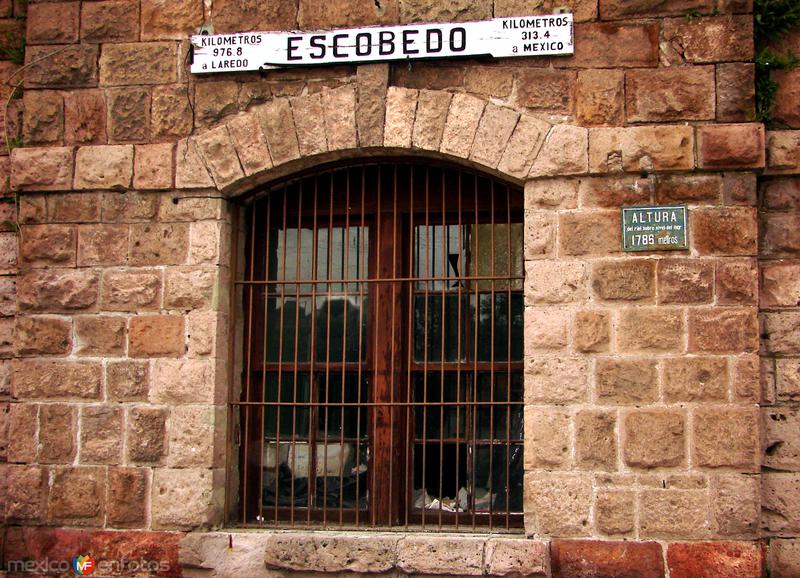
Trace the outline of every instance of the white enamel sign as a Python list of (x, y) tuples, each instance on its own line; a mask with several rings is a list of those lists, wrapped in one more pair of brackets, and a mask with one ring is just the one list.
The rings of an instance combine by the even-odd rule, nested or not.
[(568, 55), (574, 52), (572, 14), (554, 14), (550, 15), (492, 19), (488, 21), (367, 27), (311, 32), (256, 32), (214, 35), (194, 35), (191, 39), (194, 51), (191, 73), (203, 73), (245, 71), (295, 66), (420, 59), (485, 56), (498, 57)]

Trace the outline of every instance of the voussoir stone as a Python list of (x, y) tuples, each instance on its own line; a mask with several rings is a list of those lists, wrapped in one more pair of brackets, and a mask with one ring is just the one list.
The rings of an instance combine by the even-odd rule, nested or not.
[(272, 534), (267, 540), (264, 551), (264, 562), (267, 567), (280, 570), (323, 572), (385, 572), (395, 567), (397, 559), (397, 547), (400, 536), (378, 536), (370, 535), (368, 539), (360, 536), (329, 534), (287, 534)]

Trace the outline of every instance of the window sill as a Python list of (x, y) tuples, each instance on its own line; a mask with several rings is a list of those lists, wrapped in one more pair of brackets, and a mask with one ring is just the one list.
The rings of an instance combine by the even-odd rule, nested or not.
[(355, 531), (335, 531), (236, 530), (228, 532), (195, 532), (187, 534), (181, 542), (180, 555), (182, 567), (220, 570), (222, 565), (240, 568), (250, 565), (281, 571), (334, 573), (348, 572), (363, 573), (381, 573), (397, 571), (407, 574), (485, 575), (503, 576), (511, 574), (525, 576), (547, 576), (549, 568), (548, 543), (517, 537), (501, 537), (494, 535), (441, 534)]

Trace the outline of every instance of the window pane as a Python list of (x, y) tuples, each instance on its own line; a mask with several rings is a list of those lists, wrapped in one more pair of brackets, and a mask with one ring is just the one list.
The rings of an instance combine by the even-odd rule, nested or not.
[(513, 444), (508, 446), (477, 446), (475, 452), (475, 482), (474, 491), (471, 496), (475, 511), (484, 511), (505, 512), (507, 508), (511, 512), (522, 512), (523, 458), (523, 444)]
[(469, 377), (465, 374), (460, 376), (456, 373), (448, 372), (443, 375), (439, 372), (429, 372), (414, 374), (414, 387), (413, 398), (414, 402), (424, 402), (444, 405), (433, 405), (429, 407), (415, 406), (414, 410), (415, 420), (415, 439), (422, 439), (457, 438), (465, 440), (467, 432), (467, 405), (456, 405), (451, 402), (467, 402)]
[(415, 288), (419, 290), (450, 290), (457, 289), (460, 281), (447, 279), (460, 277), (464, 275), (468, 243), (467, 227), (460, 225), (420, 225), (415, 227), (414, 250), (414, 277), (421, 278), (440, 278), (444, 280), (422, 281), (416, 282)]
[[(281, 375), (281, 387), (278, 388), (278, 373), (267, 373), (265, 380), (265, 386), (264, 399), (266, 403), (264, 414), (264, 439), (275, 439), (280, 434), (281, 439), (308, 439), (310, 411), (309, 406), (270, 405), (270, 402), (293, 403), (308, 403), (310, 394), (309, 383), (309, 378), (308, 374), (286, 372)], [(256, 375), (253, 380), (260, 380), (260, 376)]]
[(417, 294), (414, 298), (414, 359), (418, 362), (428, 361), (433, 362), (445, 361), (449, 362), (463, 360), (469, 356), (468, 342), (470, 322), (473, 317), (468, 307), (470, 297), (466, 295), (448, 294), (444, 295), (440, 294)]
[(502, 290), (522, 290), (522, 278), (524, 274), (523, 253), (523, 223), (497, 224), (479, 224), (470, 226), (470, 237), (471, 241), (469, 265), (469, 275), (475, 277), (513, 277), (518, 278), (513, 280), (503, 279), (478, 281), (478, 291)]
[[(317, 296), (315, 357), (317, 361), (342, 362), (353, 362), (365, 360), (367, 348), (368, 302), (365, 288), (363, 296), (356, 295)], [(311, 328), (309, 323), (308, 329), (310, 334)]]
[(330, 407), (321, 406), (319, 410), (317, 430), (320, 438), (333, 439), (342, 437), (366, 439), (368, 431), (367, 427), (368, 409), (354, 406), (343, 406), (342, 403), (349, 404), (364, 403), (368, 401), (367, 377), (362, 375), (359, 382), (359, 373), (346, 373), (343, 380), (342, 373), (333, 372), (327, 375), (321, 374), (317, 376), (319, 402), (325, 404), (331, 404)]
[[(476, 438), (484, 440), (495, 439), (501, 440), (522, 441), (523, 437), (523, 407), (521, 404), (487, 405), (476, 409)], [(478, 402), (502, 402), (507, 401), (518, 402), (523, 400), (523, 381), (521, 372), (511, 372), (509, 384), (509, 374), (496, 372), (494, 373), (479, 373), (476, 391), (476, 397)]]
[[(523, 297), (521, 293), (496, 292), (493, 296), (491, 293), (482, 293), (477, 296), (478, 306), (477, 311), (472, 314), (476, 316), (478, 325), (477, 334), (472, 338), (477, 340), (477, 352), (479, 361), (521, 361), (523, 353)], [(474, 294), (470, 304), (475, 302)]]

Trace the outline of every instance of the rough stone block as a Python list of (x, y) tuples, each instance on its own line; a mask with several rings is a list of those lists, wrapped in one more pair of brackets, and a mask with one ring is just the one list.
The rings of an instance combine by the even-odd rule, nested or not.
[(579, 311), (575, 317), (573, 332), (573, 341), (575, 349), (583, 353), (588, 353), (592, 352), (596, 353), (608, 351), (610, 340), (610, 317), (608, 313), (603, 311)]
[(100, 220), (101, 204), (101, 193), (82, 192), (80, 193), (71, 193), (51, 194), (46, 197), (49, 222), (76, 223), (85, 223), (96, 222)]
[(94, 89), (68, 91), (64, 96), (64, 135), (66, 144), (105, 144), (107, 139), (106, 124), (106, 104), (103, 91)]
[(185, 337), (184, 318), (179, 315), (140, 315), (131, 318), (129, 336), (128, 351), (129, 357), (179, 357), (185, 353)]
[(71, 463), (76, 455), (77, 447), (76, 439), (77, 425), (77, 407), (63, 404), (47, 404), (41, 406), (39, 414), (38, 453), (38, 461), (45, 464), (56, 463)]
[(157, 265), (177, 265), (185, 263), (188, 255), (189, 235), (189, 225), (181, 223), (172, 223), (166, 224), (155, 223), (151, 224), (132, 225), (131, 230), (132, 241), (130, 259), (131, 264), (140, 266)]
[(78, 227), (77, 252), (77, 266), (104, 266), (123, 265), (127, 262), (129, 241), (129, 227), (125, 225), (83, 225)]
[(532, 166), (528, 177), (571, 175), (569, 174), (582, 174), (588, 172), (588, 130), (582, 127), (567, 125), (554, 125), (547, 135), (541, 149)]
[(658, 15), (680, 15), (688, 11), (707, 9), (707, 4), (701, 0), (669, 0), (656, 6), (647, 1), (605, 0), (600, 0), (600, 14), (603, 19), (624, 19), (632, 17), (650, 17)]
[(675, 44), (681, 47), (681, 56), (686, 62), (699, 63), (742, 61), (750, 61), (753, 57), (753, 20), (747, 15), (740, 16), (726, 16), (704, 17), (689, 19), (683, 18), (665, 19), (663, 26), (663, 38), (665, 42)]
[(104, 501), (106, 476), (103, 468), (95, 467), (61, 467), (54, 470), (50, 491), (48, 497), (48, 519), (52, 521), (59, 521), (77, 525), (94, 525), (101, 524), (104, 511)]
[(25, 61), (26, 67), (24, 88), (66, 88), (95, 87), (98, 83), (98, 63), (99, 46), (95, 44), (72, 44), (74, 45), (42, 46), (31, 46), (25, 50)]
[(559, 404), (583, 401), (587, 398), (588, 388), (589, 366), (586, 359), (565, 357), (545, 358), (526, 358), (525, 369), (525, 387), (526, 403), (554, 403)]
[(610, 301), (653, 302), (655, 295), (655, 262), (650, 260), (639, 260), (627, 259), (622, 261), (605, 261), (595, 264), (592, 269), (592, 285), (595, 296), (600, 299)]
[(675, 539), (702, 539), (708, 537), (709, 530), (708, 515), (708, 499), (705, 490), (654, 489), (641, 492), (639, 507), (640, 517), (640, 536), (650, 538)]
[(219, 281), (218, 269), (193, 267), (194, 268), (174, 268), (166, 270), (165, 281), (164, 306), (173, 309), (201, 309), (210, 307), (216, 302), (217, 292), (217, 285)]
[(427, 22), (455, 22), (488, 19), (492, 17), (492, 6), (488, 3), (477, 3), (464, 0), (457, 0), (451, 3), (445, 4), (431, 3), (424, 0), (414, 0), (400, 4), (400, 23)]
[(296, 129), (288, 99), (276, 99), (257, 110), (257, 114), (268, 143), (273, 163), (277, 165), (296, 159), (300, 156)]
[(314, 535), (272, 534), (267, 538), (262, 559), (267, 568), (286, 571), (305, 572), (383, 572), (394, 569), (397, 563), (398, 542), (402, 539), (398, 536), (382, 535), (373, 536), (371, 540), (365, 540), (359, 536), (335, 535)]
[(577, 413), (575, 417), (576, 460), (577, 468), (594, 471), (615, 471), (617, 467), (616, 412), (585, 410)]
[(147, 463), (160, 463), (167, 451), (166, 422), (168, 415), (168, 410), (159, 407), (143, 406), (136, 406), (129, 410), (127, 418), (127, 457), (129, 461)]
[(215, 476), (213, 470), (197, 469), (156, 469), (154, 473), (151, 508), (153, 527), (159, 529), (191, 529), (212, 524), (218, 517), (217, 511), (220, 505), (215, 502), (216, 496), (214, 490)]
[(110, 140), (114, 142), (141, 142), (149, 140), (151, 102), (150, 91), (144, 88), (128, 87), (120, 89), (111, 89), (106, 91), (109, 121), (108, 131)]
[(683, 412), (670, 410), (641, 410), (626, 413), (623, 419), (623, 431), (622, 452), (625, 463), (630, 467), (641, 469), (682, 466), (686, 462), (685, 441), (685, 416)]
[(136, 42), (139, 37), (139, 3), (132, 0), (103, 0), (82, 6), (81, 15), (81, 41), (94, 43), (121, 42)]
[(576, 73), (569, 70), (528, 68), (520, 70), (517, 76), (515, 99), (515, 104), (519, 107), (537, 110), (545, 110), (567, 114), (572, 111), (575, 91)]
[(485, 101), (471, 95), (457, 92), (452, 98), (442, 138), (441, 152), (460, 158), (467, 158), (472, 147), (477, 129), (485, 107)]
[(176, 407), (171, 410), (168, 429), (168, 441), (169, 453), (167, 457), (167, 464), (171, 467), (221, 467), (224, 462), (224, 436), (226, 431), (223, 412), (212, 406), (199, 406), (193, 405)]
[(785, 130), (780, 131), (770, 131), (767, 135), (767, 165), (768, 169), (773, 170), (795, 172), (800, 165), (800, 135), (797, 131)]
[(217, 396), (216, 385), (216, 366), (214, 360), (202, 359), (158, 359), (152, 370), (150, 400), (155, 403), (178, 404), (187, 403), (214, 404)]
[(97, 464), (113, 464), (120, 463), (122, 458), (123, 436), (123, 410), (118, 407), (106, 405), (102, 406), (87, 406), (82, 409), (81, 416), (80, 445), (80, 463)]
[(800, 254), (800, 213), (765, 213), (762, 218), (762, 225), (761, 254), (765, 255), (793, 257)]
[(672, 176), (668, 175), (658, 179), (656, 194), (657, 201), (664, 204), (673, 203), (719, 204), (723, 190), (723, 179), (718, 175), (688, 175)]
[(102, 368), (100, 364), (95, 362), (87, 362), (28, 360), (19, 360), (14, 363), (13, 397), (20, 399), (98, 399), (101, 395), (101, 386)]
[(713, 479), (712, 488), (712, 519), (714, 532), (724, 536), (755, 537), (759, 529), (761, 493), (759, 480), (757, 476), (721, 476)]
[(411, 146), (419, 90), (391, 87), (387, 90), (386, 101), (385, 124), (383, 135), (384, 147), (410, 148)]
[(759, 288), (757, 266), (754, 259), (726, 259), (717, 261), (716, 270), (716, 290), (718, 303), (728, 305), (756, 305), (759, 297)]
[(96, 146), (79, 148), (76, 156), (75, 167), (75, 189), (127, 189), (131, 185), (133, 173), (133, 161), (134, 151), (131, 145), (117, 145), (115, 146)]
[(639, 23), (593, 22), (575, 24), (575, 53), (573, 57), (555, 59), (554, 63), (558, 66), (571, 66), (585, 68), (632, 68), (654, 67), (658, 65), (659, 57), (658, 41), (659, 37), (659, 24), (652, 22)]
[(788, 261), (766, 261), (761, 264), (761, 282), (760, 303), (762, 308), (793, 307), (800, 307), (800, 262)]
[(768, 565), (772, 578), (792, 578), (800, 573), (800, 540), (794, 539), (773, 539), (769, 541), (769, 561)]
[(618, 348), (623, 352), (656, 352), (683, 351), (684, 329), (683, 316), (680, 311), (665, 309), (628, 309), (621, 312), (617, 336)]
[(525, 448), (524, 463), (525, 470), (541, 468), (550, 469), (566, 469), (570, 463), (571, 433), (569, 412), (550, 408), (526, 407), (524, 413)]
[(709, 357), (688, 357), (686, 358), (666, 359), (662, 362), (663, 366), (663, 385), (665, 401), (673, 403), (678, 402), (693, 402), (726, 401), (728, 397), (729, 382), (727, 362), (725, 358)]
[(118, 356), (125, 354), (126, 321), (125, 317), (111, 316), (77, 316), (75, 320), (76, 354), (83, 356)]
[(561, 261), (537, 260), (525, 262), (526, 277), (525, 282), (525, 292), (526, 304), (533, 305), (578, 302), (584, 301), (588, 295), (588, 275), (585, 263), (574, 261)]
[(664, 563), (661, 545), (656, 542), (621, 542), (582, 540), (557, 540), (551, 543), (552, 568), (555, 576), (562, 576), (566, 578), (575, 578), (593, 576), (610, 576), (646, 578), (661, 578), (664, 574)]
[(185, 85), (153, 86), (151, 98), (151, 134), (153, 138), (183, 137), (191, 134), (194, 122), (191, 101)]
[(710, 125), (699, 127), (698, 132), (698, 162), (700, 167), (706, 169), (725, 169), (761, 168), (765, 167), (765, 136), (763, 124), (746, 124)]
[(598, 403), (612, 405), (641, 405), (655, 402), (658, 398), (658, 384), (655, 361), (646, 360), (598, 359), (596, 367), (596, 394)]
[(4, 468), (6, 480), (5, 514), (7, 522), (39, 522), (44, 521), (47, 511), (48, 477), (48, 470), (37, 466), (9, 465)]
[(635, 531), (635, 493), (627, 491), (603, 491), (597, 493), (595, 508), (595, 525), (602, 534), (609, 536), (629, 536)]
[(48, 316), (26, 317), (16, 317), (15, 338), (17, 354), (21, 356), (52, 355), (66, 355), (71, 349), (72, 325), (68, 319)]
[(324, 120), (328, 146), (329, 150), (340, 150), (356, 148), (358, 143), (357, 137), (356, 114), (356, 91), (352, 85), (346, 85), (334, 89), (324, 90), (321, 94)]
[(524, 192), (525, 209), (551, 209), (556, 208), (571, 209), (577, 207), (578, 188), (579, 184), (577, 180), (568, 178), (555, 178), (553, 179), (539, 179), (526, 182)]
[(238, 100), (239, 84), (230, 80), (219, 80), (209, 79), (209, 81), (196, 84), (194, 93), (195, 111), (194, 117), (198, 124), (208, 126), (216, 124), (225, 117), (239, 112)]
[(710, 120), (715, 118), (715, 90), (714, 85), (715, 71), (713, 66), (697, 66), (695, 67), (676, 67), (647, 70), (636, 70), (626, 72), (625, 94), (626, 98), (626, 118), (628, 122), (664, 122), (686, 120)]
[(761, 179), (759, 183), (760, 190), (759, 192), (762, 202), (763, 208), (769, 211), (792, 210), (800, 201), (800, 180), (790, 177), (777, 178)]
[(357, 72), (357, 87), (356, 120), (358, 135), (358, 142), (360, 147), (382, 146), (385, 120), (385, 99), (387, 94), (389, 65), (381, 63), (358, 65)]
[(148, 221), (154, 218), (157, 213), (159, 201), (158, 195), (150, 193), (143, 193), (128, 192), (124, 193), (107, 193), (102, 196), (102, 220), (109, 223), (118, 222), (125, 222)]
[(701, 467), (716, 468), (720, 467), (735, 468), (745, 471), (759, 471), (759, 420), (756, 408), (729, 409), (716, 407), (695, 410), (693, 421), (693, 459), (695, 464)]
[(146, 506), (148, 490), (148, 479), (147, 470), (143, 468), (110, 468), (108, 472), (108, 498), (107, 509), (109, 526), (125, 528), (136, 528), (144, 526), (146, 522)]
[(233, 118), (227, 125), (231, 140), (234, 145), (245, 175), (249, 176), (272, 167), (272, 162), (266, 140), (254, 115), (244, 115)]
[[(755, 66), (751, 63), (722, 63), (716, 65), (716, 119), (720, 122), (748, 122), (754, 118), (755, 110)], [(789, 102), (783, 98), (784, 93), (780, 91), (776, 108), (781, 110), (781, 103)], [(784, 117), (780, 112), (776, 111), (777, 116)]]
[(759, 346), (759, 335), (757, 315), (755, 309), (699, 309), (689, 311), (689, 351), (697, 352), (736, 353), (757, 351)]
[(221, 190), (243, 178), (244, 174), (234, 147), (226, 126), (221, 126), (205, 132), (197, 138), (197, 147), (204, 160), (215, 183), (217, 188)]
[(6, 454), (6, 458), (9, 463), (32, 463), (37, 461), (37, 434), (39, 407), (35, 404), (19, 403), (10, 403), (8, 414), (8, 442)]
[(70, 44), (78, 41), (80, 6), (80, 2), (56, 2), (52, 3), (39, 3), (31, 4), (27, 10), (27, 30), (26, 41), (27, 45), (44, 44)]
[(19, 261), (22, 268), (32, 268), (62, 266), (75, 266), (76, 260), (76, 231), (73, 225), (29, 225), (22, 226), (19, 241)]
[[(417, 148), (439, 151), (452, 96), (449, 92), (429, 90), (420, 90), (417, 97), (416, 112), (412, 134), (412, 147)], [(383, 132), (381, 137), (383, 140)]]
[(100, 74), (100, 82), (105, 86), (154, 85), (168, 84), (177, 81), (177, 66), (178, 62), (177, 45), (171, 42), (133, 43), (105, 44), (99, 60)]
[(20, 275), (17, 281), (17, 303), (20, 311), (51, 312), (71, 312), (91, 309), (96, 305), (98, 297), (98, 275), (92, 271), (68, 269), (35, 269)]
[(490, 102), (485, 109), (477, 130), (470, 155), (470, 159), (491, 168), (496, 168), (500, 161), (507, 144), (518, 122), (519, 114), (510, 109), (497, 106)]
[(598, 128), (589, 130), (589, 171), (601, 173), (623, 171), (627, 172), (685, 170), (694, 169), (694, 132), (692, 127), (677, 125), (663, 125), (620, 128)]
[(762, 314), (762, 344), (767, 353), (794, 354), (800, 353), (800, 312), (792, 311), (779, 312)]
[(690, 259), (663, 259), (658, 261), (657, 275), (658, 279), (658, 302), (665, 304), (694, 304), (711, 303), (714, 295), (714, 266), (713, 262)]
[(701, 575), (711, 578), (722, 578), (728, 576), (755, 577), (762, 576), (764, 569), (764, 550), (761, 544), (754, 542), (708, 542), (704, 543), (673, 543), (668, 545), (666, 558), (671, 578), (690, 578)]
[(556, 227), (554, 215), (544, 211), (527, 211), (526, 209), (524, 223), (524, 259), (533, 259), (552, 255), (555, 242), (555, 229)]
[(545, 542), (519, 539), (491, 538), (485, 542), (484, 551), (484, 574), (505, 576), (514, 574), (524, 576), (547, 576), (549, 568), (549, 551)]
[(601, 70), (593, 69), (578, 72), (576, 91), (576, 115), (582, 126), (597, 126), (604, 125), (619, 126), (624, 122), (624, 72), (616, 70)]
[(105, 270), (102, 279), (101, 309), (108, 311), (120, 311), (135, 312), (160, 309), (161, 304), (162, 286), (161, 271), (153, 269), (133, 269), (129, 270)]
[(149, 386), (149, 366), (148, 362), (130, 361), (121, 361), (109, 362), (106, 366), (106, 391), (110, 400), (119, 402), (140, 401), (147, 401)]
[(603, 211), (586, 211), (574, 213), (563, 213), (559, 215), (559, 226), (560, 248), (563, 255), (604, 255), (620, 252), (621, 248), (619, 233), (621, 229), (619, 212)]
[(184, 40), (197, 31), (203, 21), (203, 3), (199, 0), (141, 0), (141, 37), (142, 41), (171, 39), (176, 40)]
[[(521, 115), (505, 149), (498, 165), (498, 170), (502, 172), (522, 179), (527, 176), (551, 126), (543, 121), (527, 115)], [(418, 119), (420, 113), (418, 108)]]
[(12, 171), (11, 176), (11, 189), (25, 191), (29, 190), (46, 191), (68, 190), (72, 188), (73, 168), (73, 149), (69, 147), (52, 147), (48, 148), (15, 148), (11, 154)]
[(251, 1), (231, 0), (219, 0), (213, 4), (211, 13), (216, 33), (229, 33), (266, 30), (291, 30), (297, 27), (297, 20), (298, 4), (293, 1), (282, 0), (272, 3), (263, 3)]
[(26, 145), (47, 144), (61, 144), (64, 134), (64, 104), (62, 95), (56, 91), (26, 91), (23, 97), (23, 128), (22, 135), (23, 141)]
[(585, 536), (590, 534), (592, 492), (591, 481), (588, 477), (566, 474), (537, 474), (529, 472), (525, 474), (524, 510), (526, 514), (526, 534), (562, 536)]
[(794, 536), (800, 529), (800, 474), (794, 473), (783, 473), (767, 472), (762, 475), (762, 512), (761, 523), (762, 531), (770, 535)]

